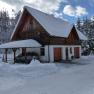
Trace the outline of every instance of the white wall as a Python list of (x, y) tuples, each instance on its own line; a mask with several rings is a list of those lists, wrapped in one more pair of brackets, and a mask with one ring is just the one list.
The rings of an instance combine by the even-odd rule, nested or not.
[[(65, 60), (66, 60), (66, 46), (68, 49), (69, 58), (71, 61), (71, 57), (74, 56), (74, 47), (79, 47), (80, 49), (80, 57), (81, 55), (81, 46), (79, 45), (70, 45), (72, 46), (68, 45), (63, 45), (65, 46), (59, 45), (50, 45), (49, 48), (50, 58), (50, 62), (54, 62), (54, 50), (52, 49), (60, 47), (62, 50), (62, 59)], [(45, 49), (46, 55), (45, 53), (46, 61), (48, 59), (48, 55), (47, 52), (48, 54), (48, 49)], [(70, 48), (72, 48), (72, 53), (70, 53)], [(47, 47), (47, 46), (46, 45), (46, 47)]]

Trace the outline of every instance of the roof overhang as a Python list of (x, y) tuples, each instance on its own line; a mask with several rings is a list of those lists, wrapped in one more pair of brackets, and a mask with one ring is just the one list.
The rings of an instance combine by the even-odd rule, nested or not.
[(23, 40), (10, 42), (3, 44), (0, 45), (0, 49), (4, 49), (13, 48), (34, 48), (41, 47), (41, 43), (40, 45), (36, 40), (30, 39), (26, 39), (28, 40)]

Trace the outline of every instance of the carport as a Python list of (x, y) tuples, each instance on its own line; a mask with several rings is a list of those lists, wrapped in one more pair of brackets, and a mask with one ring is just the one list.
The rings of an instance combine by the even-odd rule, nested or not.
[[(22, 49), (25, 48), (23, 49), (30, 48), (41, 48), (41, 44), (39, 43), (35, 40), (31, 39), (26, 39), (28, 40), (24, 40), (14, 41), (3, 44), (0, 45), (0, 49), (4, 49), (4, 56), (3, 61), (7, 63), (8, 62), (7, 57), (9, 48), (10, 49), (12, 49), (13, 53), (13, 54), (14, 60), (13, 58), (15, 64), (16, 53), (16, 50), (20, 48)], [(26, 53), (25, 56), (26, 58)]]

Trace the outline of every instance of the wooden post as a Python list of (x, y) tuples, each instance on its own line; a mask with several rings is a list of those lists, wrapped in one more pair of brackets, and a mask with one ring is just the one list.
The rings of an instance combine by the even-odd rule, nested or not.
[(49, 44), (48, 47), (48, 62), (50, 62), (50, 53)]
[(25, 61), (27, 58), (26, 51), (26, 47), (25, 50)]
[(24, 59), (24, 60), (25, 62), (27, 58), (26, 53), (26, 48), (22, 48), (22, 56), (26, 57)]
[(25, 56), (25, 60), (26, 58), (26, 48), (22, 48), (22, 55)]
[(7, 64), (7, 53), (8, 49), (5, 49), (5, 61)]
[(18, 49), (14, 48), (11, 50), (13, 50), (14, 56), (14, 64), (15, 62), (16, 54), (16, 50)]

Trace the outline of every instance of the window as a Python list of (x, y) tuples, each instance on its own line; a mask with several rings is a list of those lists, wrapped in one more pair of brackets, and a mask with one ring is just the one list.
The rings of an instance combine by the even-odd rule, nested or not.
[(41, 48), (40, 50), (41, 56), (44, 56), (45, 54), (45, 48)]

